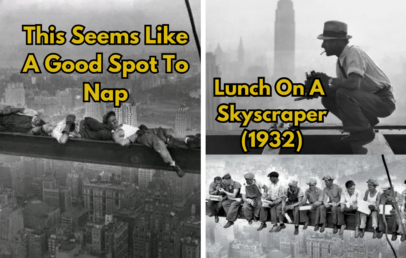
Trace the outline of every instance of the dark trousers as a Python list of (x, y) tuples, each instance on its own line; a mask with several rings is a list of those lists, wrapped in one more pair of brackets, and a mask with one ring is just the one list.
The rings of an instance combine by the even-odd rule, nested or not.
[(281, 223), (283, 222), (285, 217), (285, 213), (287, 213), (291, 218), (293, 215), (293, 219), (292, 221), (296, 226), (299, 225), (299, 206), (294, 207), (294, 208), (295, 209), (286, 211), (286, 212), (282, 210), (282, 206), (280, 204), (277, 209), (278, 217), (279, 215), (279, 220)]
[(245, 202), (244, 202), (243, 206), (243, 210), (245, 218), (248, 220), (252, 220), (254, 215), (256, 218), (260, 217), (261, 207), (262, 207), (262, 203), (260, 199), (257, 199), (257, 203), (256, 207), (254, 207), (251, 205)]
[(326, 215), (327, 211), (331, 211), (332, 215), (332, 223), (334, 224), (338, 224), (338, 210), (341, 208), (338, 206), (335, 207), (331, 206), (328, 208), (327, 208), (323, 205), (319, 207), (320, 217), (320, 223), (326, 223)]
[(108, 140), (112, 140), (112, 134), (111, 130), (112, 130), (109, 126), (100, 122), (95, 119), (88, 117), (85, 118), (85, 119), (80, 122), (80, 127), (79, 131), (82, 137), (86, 139), (97, 140), (107, 141)]
[(226, 218), (227, 221), (231, 221), (233, 222), (237, 220), (237, 218), (240, 206), (241, 206), (241, 202), (227, 199), (222, 202), (222, 205), (227, 215)]
[[(268, 218), (269, 213), (270, 215), (270, 219), (272, 224), (277, 224), (278, 222), (278, 215), (277, 210), (280, 205), (281, 207), (281, 204), (279, 204), (274, 206), (273, 206), (270, 208), (265, 207), (261, 207), (260, 216), (260, 221), (264, 223), (267, 222)], [(281, 222), (283, 223), (283, 219)]]
[[(393, 213), (392, 215), (393, 219), (392, 225), (388, 224), (388, 230), (390, 226), (392, 231), (394, 233), (396, 233), (398, 231), (399, 227), (399, 223), (397, 215)], [(378, 216), (378, 230), (382, 232), (386, 232), (385, 227), (384, 221), (383, 218), (384, 215), (380, 214)], [(386, 221), (388, 222), (388, 217), (386, 217)]]
[(170, 164), (174, 162), (170, 154), (164, 141), (163, 141), (150, 130), (149, 129), (146, 133), (139, 137), (138, 137), (136, 141), (141, 144), (150, 148), (154, 149), (161, 157), (164, 161), (166, 163)]
[(210, 211), (212, 215), (218, 215), (219, 212), (222, 207), (222, 201), (215, 201), (209, 200), (208, 202), (208, 206)]
[(315, 224), (322, 224), (326, 222), (326, 215), (324, 212), (324, 216), (321, 216), (320, 211), (322, 206), (323, 206), (325, 210), (325, 207), (322, 205), (321, 205), (317, 207), (313, 210), (314, 211), (310, 210), (300, 211), (299, 217), (301, 222), (310, 222), (309, 220), (308, 213), (310, 212), (314, 212), (316, 213)]
[(379, 123), (378, 117), (387, 117), (393, 113), (396, 108), (394, 102), (390, 99), (393, 99), (393, 93), (389, 90), (374, 94), (359, 90), (348, 90), (340, 87), (336, 92), (328, 97), (323, 97), (321, 102), (325, 108), (331, 112), (341, 120), (345, 131), (352, 132), (365, 130)]
[(182, 137), (171, 128), (164, 128), (158, 127), (160, 128), (155, 128), (149, 129), (149, 130), (170, 147), (188, 149), (188, 145), (185, 142), (185, 137)]
[(338, 218), (337, 216), (338, 222), (336, 223), (340, 226), (341, 225), (346, 225), (345, 218), (345, 213), (347, 213), (354, 214), (356, 219), (356, 227), (360, 227), (360, 214), (357, 210), (351, 209), (350, 209), (346, 207), (344, 210), (344, 213), (341, 212), (341, 208), (339, 208), (337, 212)]

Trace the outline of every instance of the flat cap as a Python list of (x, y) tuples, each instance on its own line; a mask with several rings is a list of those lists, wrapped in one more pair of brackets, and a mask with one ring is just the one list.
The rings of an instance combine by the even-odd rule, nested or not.
[(385, 183), (382, 187), (382, 190), (387, 190), (391, 189), (390, 183), (389, 182)]
[(329, 175), (325, 176), (321, 179), (324, 181), (328, 181), (336, 179), (335, 178)]
[(310, 185), (310, 184), (315, 185), (317, 184), (317, 182), (316, 178), (312, 177), (308, 179), (307, 184)]
[(274, 171), (270, 173), (266, 176), (269, 177), (279, 177), (279, 174), (276, 172)]
[(298, 182), (299, 181), (294, 180), (290, 180), (288, 184), (290, 186), (296, 186), (297, 188)]
[(375, 186), (379, 186), (379, 184), (377, 180), (373, 179), (368, 179), (367, 183), (370, 184), (374, 185)]
[(247, 180), (254, 179), (255, 175), (252, 173), (249, 172), (244, 174), (244, 178)]

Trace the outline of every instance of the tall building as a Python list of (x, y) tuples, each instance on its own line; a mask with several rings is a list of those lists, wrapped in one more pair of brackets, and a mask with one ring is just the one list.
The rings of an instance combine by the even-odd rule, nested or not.
[(178, 108), (175, 119), (175, 132), (181, 135), (181, 136), (185, 136), (189, 133), (187, 133), (191, 128), (191, 119), (188, 113), (189, 107), (188, 107), (184, 105), (180, 105), (182, 106)]
[(28, 193), (29, 185), (29, 178), (27, 177), (25, 172), (26, 172), (25, 168), (24, 163), (23, 161), (18, 161), (11, 164), (11, 170), (12, 186), (14, 191), (17, 196), (21, 196), (26, 197), (24, 196)]
[(26, 103), (25, 98), (25, 91), (23, 83), (8, 83), (6, 88), (5, 89), (5, 103), (10, 104), (11, 104), (16, 107), (25, 107)]
[(238, 61), (240, 64), (241, 65), (243, 64), (244, 60), (244, 51), (242, 37), (240, 37), (240, 39), (238, 49)]
[(63, 106), (66, 111), (70, 112), (73, 110), (74, 106), (74, 93), (71, 88), (67, 88), (62, 91), (61, 90), (57, 90), (55, 94), (59, 105)]
[(140, 168), (138, 174), (138, 185), (141, 190), (143, 190), (147, 189), (148, 185), (152, 180), (152, 178), (156, 171), (152, 169), (146, 169)]
[(106, 104), (103, 102), (93, 102), (91, 99), (90, 102), (86, 102), (85, 105), (85, 117), (91, 117), (99, 121), (102, 121), (103, 116), (106, 112)]
[(74, 202), (74, 203), (82, 199), (83, 193), (83, 187), (81, 173), (80, 173), (76, 171), (71, 171), (71, 172), (67, 174), (66, 181), (66, 187), (70, 188), (71, 192), (72, 202)]
[(134, 126), (138, 126), (137, 114), (137, 110), (136, 106), (131, 104), (132, 103), (124, 103), (118, 108), (113, 108), (113, 110), (116, 114), (116, 118), (120, 124), (121, 123), (128, 124)]
[(46, 236), (44, 232), (31, 231), (28, 235), (28, 249), (29, 257), (36, 258), (43, 258), (47, 250), (47, 245)]
[(105, 250), (104, 248), (105, 253), (111, 254), (111, 258), (125, 258), (129, 257), (128, 241), (129, 233), (128, 227), (129, 225), (127, 222), (120, 221), (114, 222), (109, 224), (106, 228), (105, 233)]
[(295, 65), (295, 15), (292, 0), (279, 0), (277, 6), (276, 12), (275, 27), (275, 32), (274, 39), (275, 37), (274, 54), (274, 73), (273, 77), (277, 77), (275, 79), (282, 77), (287, 77), (294, 81), (294, 77)]
[(0, 240), (13, 240), (18, 231), (24, 229), (22, 208), (17, 205), (17, 203), (14, 192), (13, 190), (0, 187)]
[(214, 88), (213, 79), (216, 77), (220, 77), (220, 71), (218, 66), (216, 63), (216, 56), (212, 53), (206, 53), (206, 97), (207, 95), (206, 102), (206, 127), (208, 131), (213, 130), (218, 130), (221, 124), (215, 121), (217, 114), (217, 108), (220, 104), (221, 98), (219, 97), (214, 97)]

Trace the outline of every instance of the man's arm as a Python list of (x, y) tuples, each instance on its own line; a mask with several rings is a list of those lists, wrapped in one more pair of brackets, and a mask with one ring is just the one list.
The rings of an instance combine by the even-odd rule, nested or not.
[(215, 188), (215, 184), (211, 183), (209, 187), (209, 193), (210, 195), (214, 195), (218, 194), (218, 190), (216, 189)]
[(131, 144), (131, 141), (128, 139), (124, 139), (123, 136), (120, 135), (120, 131), (121, 131), (123, 130), (119, 130), (115, 131), (112, 135), (113, 141), (118, 144), (122, 146), (123, 147), (127, 146)]
[(355, 73), (351, 73), (348, 79), (346, 78), (332, 78), (330, 89), (335, 90), (336, 90), (339, 88), (344, 88), (350, 90), (358, 90), (360, 89), (362, 77), (359, 75)]
[(13, 114), (17, 113), (22, 112), (26, 109), (24, 108), (17, 108), (9, 106), (4, 107), (1, 111), (0, 109), (0, 116)]

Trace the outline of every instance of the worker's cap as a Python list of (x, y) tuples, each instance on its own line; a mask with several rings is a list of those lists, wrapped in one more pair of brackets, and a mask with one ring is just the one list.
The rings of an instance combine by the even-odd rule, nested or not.
[(373, 179), (368, 179), (367, 183), (370, 184), (374, 185), (375, 186), (379, 186), (379, 184), (377, 180)]
[(247, 180), (251, 180), (254, 179), (255, 175), (252, 173), (249, 172), (244, 174), (244, 178)]
[(293, 186), (297, 187), (298, 183), (298, 181), (294, 180), (290, 180), (288, 184), (289, 186)]
[(334, 177), (333, 177), (329, 175), (327, 176), (325, 176), (321, 179), (324, 181), (330, 181), (334, 180)]
[(382, 187), (382, 190), (390, 190), (391, 188), (390, 183), (389, 182), (385, 183)]
[(279, 174), (276, 172), (274, 171), (270, 173), (266, 176), (269, 177), (279, 177)]
[(316, 185), (317, 184), (317, 180), (314, 178), (312, 177), (308, 179), (307, 184), (310, 185)]

